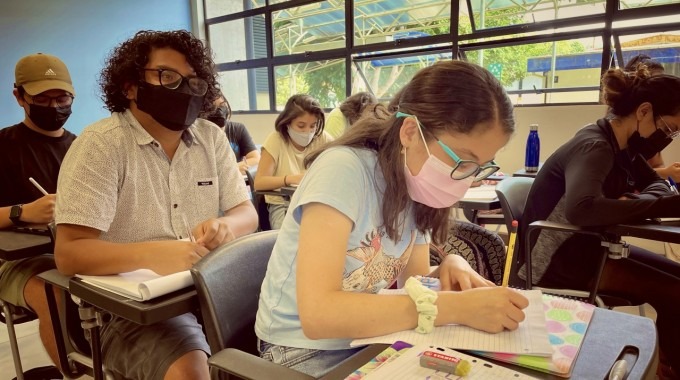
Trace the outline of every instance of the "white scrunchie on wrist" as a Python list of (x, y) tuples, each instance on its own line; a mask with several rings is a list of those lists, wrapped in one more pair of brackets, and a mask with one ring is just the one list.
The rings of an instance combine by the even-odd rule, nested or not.
[(437, 306), (434, 304), (438, 297), (436, 292), (424, 286), (421, 282), (411, 276), (406, 282), (404, 288), (415, 304), (419, 315), (418, 318), (418, 325), (415, 330), (416, 332), (424, 334), (432, 332), (434, 328), (434, 323), (437, 316), (438, 310)]

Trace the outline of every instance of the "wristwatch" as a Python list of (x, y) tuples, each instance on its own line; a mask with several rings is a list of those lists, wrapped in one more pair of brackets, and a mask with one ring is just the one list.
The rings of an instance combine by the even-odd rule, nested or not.
[(10, 215), (9, 217), (13, 224), (17, 226), (25, 225), (24, 221), (19, 220), (22, 214), (22, 204), (18, 204), (11, 207), (10, 211)]

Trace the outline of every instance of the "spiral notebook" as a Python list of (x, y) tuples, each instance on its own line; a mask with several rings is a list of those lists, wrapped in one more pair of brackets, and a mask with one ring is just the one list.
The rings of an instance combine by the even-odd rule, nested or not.
[[(351, 342), (351, 346), (360, 346), (378, 343), (391, 344), (397, 341), (403, 341), (412, 344), (427, 344), (458, 349), (551, 357), (553, 353), (553, 348), (548, 340), (548, 335), (541, 290), (519, 290), (529, 301), (529, 306), (524, 310), (526, 319), (519, 324), (518, 330), (510, 331), (505, 331), (495, 334), (486, 332), (462, 325), (451, 325), (435, 327), (434, 331), (429, 334), (421, 334), (412, 330), (408, 330), (371, 338), (357, 339)], [(405, 294), (404, 289), (394, 289), (392, 290), (381, 290), (380, 294)]]
[(522, 366), (563, 377), (570, 377), (573, 367), (595, 308), (595, 306), (584, 302), (551, 295), (542, 294), (549, 340), (554, 353), (549, 357), (544, 357), (483, 352), (475, 352), (477, 354), (497, 360)]

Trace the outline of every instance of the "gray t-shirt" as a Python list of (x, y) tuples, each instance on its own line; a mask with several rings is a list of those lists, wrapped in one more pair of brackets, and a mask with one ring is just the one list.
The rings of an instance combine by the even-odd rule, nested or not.
[(100, 238), (106, 241), (121, 243), (186, 238), (187, 227), (183, 219), (192, 227), (205, 220), (221, 216), (224, 212), (249, 199), (249, 195), (224, 132), (211, 123), (199, 119), (185, 132), (172, 160), (168, 158), (161, 146), (137, 121), (128, 109), (125, 113), (116, 113), (87, 127), (71, 147), (63, 162), (58, 181), (56, 223), (86, 226), (102, 231)]

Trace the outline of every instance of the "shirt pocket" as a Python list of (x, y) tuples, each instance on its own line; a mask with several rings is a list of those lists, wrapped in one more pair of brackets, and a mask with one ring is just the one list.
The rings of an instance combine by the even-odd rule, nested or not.
[(213, 218), (218, 216), (219, 210), (219, 185), (218, 176), (213, 177), (195, 177), (192, 186), (191, 199), (189, 200), (198, 216), (204, 220), (208, 218)]

